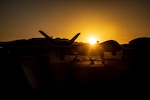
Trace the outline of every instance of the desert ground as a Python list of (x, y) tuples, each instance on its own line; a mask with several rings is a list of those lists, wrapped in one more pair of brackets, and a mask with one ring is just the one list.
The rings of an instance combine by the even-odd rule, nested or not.
[[(92, 57), (99, 60), (100, 61), (95, 61), (94, 64), (91, 64), (87, 57), (88, 56), (79, 55), (80, 60), (73, 63), (71, 62), (74, 57), (75, 56), (68, 55), (66, 56), (64, 61), (60, 61), (57, 57), (52, 56), (42, 56), (36, 57), (38, 56), (10, 57), (3, 57), (1, 60), (1, 64), (4, 70), (4, 74), (2, 75), (4, 78), (3, 82), (5, 87), (5, 90), (8, 94), (14, 92), (14, 89), (17, 95), (40, 95), (53, 96), (54, 94), (63, 95), (67, 95), (76, 91), (76, 95), (79, 94), (92, 92), (94, 95), (94, 93), (98, 93), (102, 95), (105, 94), (114, 93), (118, 94), (127, 91), (127, 93), (131, 93), (131, 95), (133, 91), (139, 91), (139, 88), (143, 90), (147, 88), (148, 80), (147, 82), (147, 77), (143, 76), (145, 75), (143, 71), (138, 69), (141, 63), (137, 64), (131, 64), (129, 63), (131, 62), (126, 59), (122, 59), (122, 52), (123, 51), (119, 52), (117, 56), (113, 56), (108, 52), (105, 53), (105, 64), (102, 64), (101, 59), (97, 56), (90, 56)], [(143, 64), (144, 67), (147, 64)], [(135, 67), (135, 66), (137, 66), (137, 71)]]

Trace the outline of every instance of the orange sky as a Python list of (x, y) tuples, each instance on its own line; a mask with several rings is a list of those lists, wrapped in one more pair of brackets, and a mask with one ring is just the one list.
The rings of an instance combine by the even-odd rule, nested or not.
[(0, 19), (0, 41), (6, 41), (18, 39), (23, 39), (43, 37), (37, 30), (42, 30), (48, 34), (54, 36), (52, 37), (72, 38), (76, 33), (81, 32), (80, 36), (78, 37), (76, 41), (81, 42), (87, 42), (87, 38), (91, 37), (96, 37), (97, 40), (101, 42), (111, 39), (118, 41), (120, 43), (127, 43), (131, 40), (138, 37), (150, 37), (150, 11), (149, 0), (1, 0), (0, 7), (1, 14)]

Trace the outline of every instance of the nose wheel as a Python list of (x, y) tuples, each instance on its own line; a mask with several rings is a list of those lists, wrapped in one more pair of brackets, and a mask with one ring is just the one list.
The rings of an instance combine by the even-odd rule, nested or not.
[(102, 60), (102, 64), (105, 64), (105, 62), (106, 61)]
[[(94, 61), (100, 61), (95, 59), (95, 58), (89, 58), (91, 62), (91, 64), (94, 64)], [(105, 63), (104, 59), (101, 60), (102, 64), (106, 64)]]

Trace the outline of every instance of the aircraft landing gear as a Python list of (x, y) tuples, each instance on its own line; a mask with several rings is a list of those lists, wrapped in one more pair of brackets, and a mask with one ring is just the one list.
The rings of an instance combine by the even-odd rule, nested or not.
[(104, 56), (104, 52), (100, 52), (100, 57), (103, 65), (104, 63), (105, 65)]
[(95, 64), (94, 63), (95, 58), (90, 58), (91, 64)]
[(102, 64), (105, 64), (105, 62), (106, 61), (102, 60)]

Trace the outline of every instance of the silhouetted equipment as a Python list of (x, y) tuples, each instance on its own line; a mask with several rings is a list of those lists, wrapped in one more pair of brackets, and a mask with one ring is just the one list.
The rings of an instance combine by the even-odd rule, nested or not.
[(80, 34), (81, 33), (77, 33), (73, 38), (69, 40), (70, 39), (66, 39), (62, 38), (64, 39), (59, 38), (53, 39), (53, 38), (48, 36), (47, 34), (40, 30), (39, 32), (46, 38), (55, 46), (71, 46), (73, 43), (77, 38)]
[[(78, 54), (81, 55), (88, 55), (88, 56), (92, 55), (96, 55), (100, 56), (100, 58), (103, 64), (104, 64), (105, 61), (104, 56), (104, 52), (111, 52), (112, 55), (115, 56), (118, 54), (116, 53), (122, 50), (122, 47), (121, 46), (117, 41), (113, 40), (107, 40), (107, 41), (99, 43), (99, 42), (96, 44), (91, 46), (91, 45), (87, 43), (87, 44), (80, 45), (78, 48)], [(95, 63), (93, 62), (97, 60), (96, 59), (90, 58), (92, 64)]]
[(148, 59), (150, 55), (150, 37), (138, 37), (140, 38), (136, 38), (130, 41), (129, 42), (129, 43), (123, 46), (123, 50), (122, 59), (128, 61), (129, 64), (133, 66), (131, 67), (136, 67), (137, 70), (138, 66), (140, 68), (142, 66), (148, 66), (149, 64), (149, 59)]
[(47, 35), (47, 34), (40, 30), (39, 32), (47, 39), (51, 42), (54, 48), (57, 55), (57, 57), (58, 55), (60, 60), (64, 60), (65, 56), (66, 54), (67, 56), (67, 54), (70, 50), (72, 48), (70, 48), (74, 42), (80, 34), (81, 33), (77, 33), (73, 38), (69, 40), (70, 39), (64, 39), (58, 38), (54, 39), (51, 37)]
[[(150, 37), (139, 37), (141, 38), (136, 38), (130, 41), (129, 42), (129, 47), (131, 48), (130, 52), (131, 50), (130, 55), (130, 59), (134, 60), (134, 61), (142, 62), (142, 64), (148, 63), (148, 60), (150, 59), (146, 59), (150, 56)], [(138, 62), (134, 62), (136, 63)]]
[(122, 47), (121, 46), (117, 41), (113, 40), (108, 40), (99, 44), (102, 45), (104, 52), (111, 52), (112, 55), (115, 56), (118, 54), (116, 53), (122, 50)]
[(130, 41), (129, 42), (130, 47), (134, 48), (145, 49), (145, 50), (150, 49), (150, 45), (149, 47), (150, 41), (150, 37), (139, 37), (141, 38), (136, 38)]
[[(65, 56), (66, 55), (70, 52), (68, 51), (72, 51), (72, 55), (73, 54), (76, 55), (74, 59), (75, 61), (78, 55), (88, 55), (86, 56), (94, 55), (96, 55), (94, 54), (99, 55), (102, 61), (103, 64), (104, 62), (104, 52), (111, 52), (112, 55), (115, 56), (118, 54), (116, 53), (122, 50), (122, 47), (121, 46), (117, 41), (113, 40), (109, 40), (101, 43), (97, 42), (98, 43), (94, 46), (89, 45), (91, 44), (86, 43), (82, 43), (77, 45), (73, 45), (73, 44), (76, 39), (80, 34), (81, 33), (76, 34), (71, 40), (67, 39), (62, 39), (58, 38), (54, 39), (46, 34), (46, 33), (41, 30), (39, 32), (47, 39), (50, 41), (57, 52), (56, 51), (57, 56), (59, 51), (59, 56), (60, 60), (64, 60)], [(94, 60), (90, 58), (91, 62), (92, 64)], [(76, 52), (76, 54), (74, 53), (73, 52)]]

